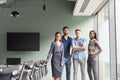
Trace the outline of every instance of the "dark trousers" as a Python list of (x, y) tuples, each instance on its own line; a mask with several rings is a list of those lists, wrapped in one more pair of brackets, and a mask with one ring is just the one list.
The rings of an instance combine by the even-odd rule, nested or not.
[[(87, 69), (89, 77), (90, 80), (98, 80), (98, 58), (97, 57), (95, 58), (91, 57), (91, 55), (88, 56), (87, 65)], [(93, 75), (92, 76), (92, 74), (93, 74)]]

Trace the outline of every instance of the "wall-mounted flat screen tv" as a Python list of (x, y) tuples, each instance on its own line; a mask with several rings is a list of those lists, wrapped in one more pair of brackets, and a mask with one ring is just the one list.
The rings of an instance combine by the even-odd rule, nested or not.
[(7, 32), (7, 51), (39, 51), (40, 49), (40, 33), (36, 32)]

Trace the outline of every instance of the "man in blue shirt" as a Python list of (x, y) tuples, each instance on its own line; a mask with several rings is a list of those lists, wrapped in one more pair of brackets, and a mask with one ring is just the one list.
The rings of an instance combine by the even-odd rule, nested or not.
[(73, 49), (72, 48), (73, 52), (73, 63), (74, 73), (74, 77), (73, 75), (74, 79), (72, 80), (79, 80), (77, 79), (78, 75), (78, 68), (79, 64), (81, 68), (81, 73), (82, 79), (80, 80), (85, 80), (85, 61), (86, 57), (85, 54), (86, 44), (86, 40), (82, 38), (81, 37), (81, 30), (79, 29), (77, 29), (75, 30), (76, 38), (75, 37), (72, 41), (72, 45)]
[(62, 40), (64, 47), (64, 61), (66, 69), (66, 80), (70, 80), (70, 76), (71, 70), (70, 71), (71, 67), (71, 57), (70, 50), (72, 43), (72, 38), (68, 36), (68, 34), (69, 30), (68, 32), (69, 29), (66, 25), (64, 28), (63, 26), (63, 31), (64, 35), (62, 36)]

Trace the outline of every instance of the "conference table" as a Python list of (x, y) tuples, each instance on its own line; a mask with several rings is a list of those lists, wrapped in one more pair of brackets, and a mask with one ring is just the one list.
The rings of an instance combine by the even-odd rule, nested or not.
[(0, 80), (11, 80), (12, 74), (13, 76), (13, 71), (17, 70), (20, 71), (18, 70), (19, 66), (20, 65), (14, 65), (8, 66), (4, 65), (0, 65)]

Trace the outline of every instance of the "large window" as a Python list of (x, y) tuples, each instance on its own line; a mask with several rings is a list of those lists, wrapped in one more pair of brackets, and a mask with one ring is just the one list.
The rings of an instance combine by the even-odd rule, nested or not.
[(119, 50), (120, 46), (120, 0), (116, 0), (116, 31), (117, 45), (117, 71), (118, 77), (117, 75), (118, 80), (120, 80), (120, 48)]
[(110, 80), (110, 59), (109, 44), (109, 25), (108, 10), (108, 4), (106, 4), (98, 13), (98, 37), (99, 35), (98, 39), (101, 46), (103, 50), (104, 51), (100, 54), (99, 59), (99, 80)]

